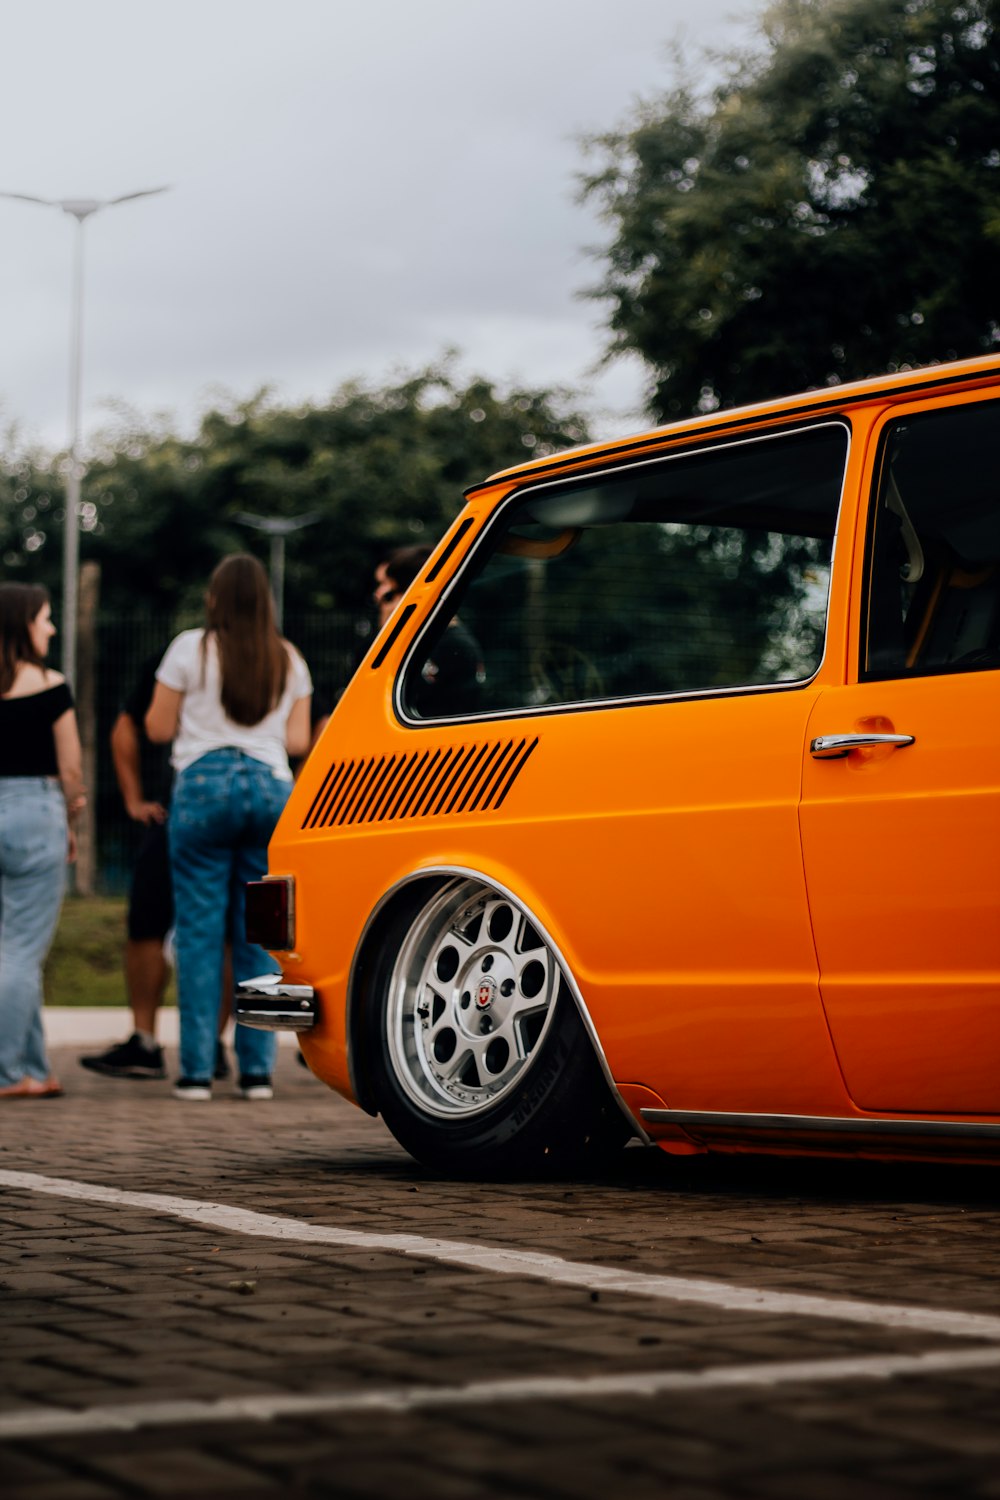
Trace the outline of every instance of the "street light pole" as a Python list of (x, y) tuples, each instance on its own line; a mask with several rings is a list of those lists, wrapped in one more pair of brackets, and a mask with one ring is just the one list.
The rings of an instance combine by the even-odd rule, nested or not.
[(122, 195), (111, 200), (79, 199), (50, 200), (19, 193), (0, 192), (0, 197), (56, 207), (76, 219), (76, 230), (73, 261), (71, 307), (69, 404), (69, 464), (67, 476), (63, 542), (63, 578), (61, 635), (63, 673), (72, 685), (76, 678), (80, 504), (83, 470), (81, 447), (82, 352), (83, 342), (84, 228), (85, 220), (103, 208), (167, 191), (166, 186)]
[(84, 217), (78, 217), (75, 232), (71, 304), (70, 371), (68, 426), (70, 437), (63, 539), (62, 654), (63, 672), (70, 684), (76, 683), (79, 564), (79, 524), (82, 478), (80, 443), (82, 372)]

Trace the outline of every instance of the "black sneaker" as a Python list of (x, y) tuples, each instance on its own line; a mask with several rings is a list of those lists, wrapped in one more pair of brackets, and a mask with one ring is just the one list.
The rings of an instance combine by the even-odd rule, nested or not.
[(79, 1062), (83, 1067), (103, 1075), (139, 1079), (163, 1079), (166, 1075), (162, 1048), (158, 1045), (148, 1046), (138, 1033), (134, 1033), (124, 1042), (113, 1046), (102, 1053), (79, 1057)]
[(220, 1039), (217, 1044), (214, 1071), (213, 1076), (215, 1080), (225, 1080), (229, 1075), (230, 1070), (226, 1051), (223, 1043)]
[(242, 1098), (249, 1100), (269, 1100), (273, 1098), (273, 1089), (271, 1077), (267, 1075), (241, 1075), (238, 1092)]
[(211, 1101), (212, 1095), (211, 1082), (194, 1080), (182, 1076), (175, 1082), (172, 1092), (174, 1098), (190, 1101), (199, 1102)]

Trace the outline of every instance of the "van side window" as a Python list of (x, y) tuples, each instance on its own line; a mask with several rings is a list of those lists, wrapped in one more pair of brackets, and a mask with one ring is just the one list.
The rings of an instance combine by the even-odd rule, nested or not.
[(986, 402), (917, 414), (891, 424), (884, 439), (870, 537), (866, 614), (867, 626), (861, 676), (870, 679), (1000, 669), (1000, 402)]
[(839, 420), (767, 437), (748, 438), (646, 461), (580, 482), (550, 481), (518, 495), (498, 517), (412, 653), (402, 686), (402, 706), (409, 717), (427, 719), (802, 682), (815, 674), (823, 655), (830, 566), (848, 444), (848, 429)]

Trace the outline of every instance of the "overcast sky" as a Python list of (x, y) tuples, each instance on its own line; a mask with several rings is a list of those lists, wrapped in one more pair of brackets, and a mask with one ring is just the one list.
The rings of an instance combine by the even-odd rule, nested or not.
[[(282, 401), (323, 400), (346, 377), (381, 381), (458, 346), (461, 374), (580, 388), (597, 435), (642, 425), (640, 371), (626, 365), (594, 374), (603, 346), (599, 308), (576, 295), (600, 275), (585, 251), (607, 233), (575, 199), (581, 134), (613, 128), (671, 80), (667, 45), (680, 34), (692, 54), (741, 42), (758, 0), (415, 0), (7, 0), (0, 11), (4, 82), (0, 98), (0, 189), (46, 197), (107, 198), (169, 183), (169, 194), (109, 208), (87, 222), (83, 409), (85, 434), (110, 422), (110, 403), (125, 402), (145, 415), (167, 410), (185, 427), (221, 388), (241, 398), (268, 383)], [(15, 423), (24, 438), (60, 447), (67, 437), (71, 257), (75, 222), (56, 209), (0, 200), (0, 429)]]

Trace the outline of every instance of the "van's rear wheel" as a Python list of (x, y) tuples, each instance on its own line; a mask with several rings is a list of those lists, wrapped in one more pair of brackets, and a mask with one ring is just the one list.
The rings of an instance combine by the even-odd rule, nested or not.
[(430, 888), (424, 883), (394, 914), (371, 971), (366, 1004), (367, 1042), (379, 1110), (399, 1142), (422, 1162), (436, 1169), (478, 1175), (563, 1171), (602, 1159), (629, 1136), (628, 1126), (607, 1085), (555, 955), (523, 911), (507, 897), (475, 879), (451, 879)]

